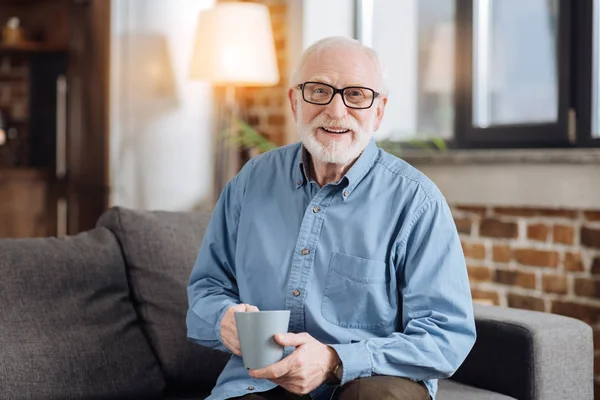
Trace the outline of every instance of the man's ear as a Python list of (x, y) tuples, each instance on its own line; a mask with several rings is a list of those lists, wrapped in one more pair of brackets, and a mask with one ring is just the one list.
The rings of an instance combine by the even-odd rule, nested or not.
[(386, 105), (388, 100), (387, 96), (381, 96), (378, 101), (377, 104), (376, 113), (376, 117), (374, 123), (374, 131), (378, 130), (384, 115)]
[(297, 120), (297, 92), (298, 91), (293, 88), (288, 89), (288, 97), (290, 102), (292, 113), (294, 117), (295, 120)]

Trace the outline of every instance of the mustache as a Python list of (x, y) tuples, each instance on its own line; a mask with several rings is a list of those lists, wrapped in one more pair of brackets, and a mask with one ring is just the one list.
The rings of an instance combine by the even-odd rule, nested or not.
[(347, 116), (340, 120), (337, 120), (330, 118), (324, 114), (320, 114), (311, 121), (310, 126), (311, 130), (316, 130), (317, 128), (324, 127), (332, 129), (346, 129), (351, 130), (356, 133), (361, 133), (361, 127), (357, 120), (351, 116)]

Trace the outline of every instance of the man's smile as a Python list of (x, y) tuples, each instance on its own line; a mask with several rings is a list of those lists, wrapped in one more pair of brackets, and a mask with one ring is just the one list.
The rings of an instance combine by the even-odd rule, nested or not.
[(349, 129), (331, 128), (323, 127), (318, 128), (320, 129), (326, 133), (330, 134), (334, 134), (339, 135), (344, 134), (350, 132), (350, 130)]

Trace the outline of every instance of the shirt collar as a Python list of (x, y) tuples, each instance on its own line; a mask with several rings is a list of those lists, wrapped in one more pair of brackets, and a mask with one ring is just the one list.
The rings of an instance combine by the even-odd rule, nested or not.
[[(372, 137), (368, 144), (354, 164), (342, 179), (347, 181), (348, 185), (342, 194), (345, 201), (348, 198), (354, 189), (372, 168), (378, 155), (378, 149), (374, 139)], [(303, 145), (300, 144), (297, 157), (298, 165), (296, 176), (296, 187), (299, 188), (312, 180), (307, 169), (307, 152)]]

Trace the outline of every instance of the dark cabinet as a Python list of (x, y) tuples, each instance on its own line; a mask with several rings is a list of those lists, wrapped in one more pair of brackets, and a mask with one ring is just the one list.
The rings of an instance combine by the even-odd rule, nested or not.
[(108, 189), (108, 80), (110, 21), (110, 0), (40, 0), (14, 1), (0, 0), (0, 24), (4, 24), (13, 16), (21, 21), (26, 36), (22, 43), (0, 43), (0, 110), (6, 117), (5, 141), (0, 136), (0, 237), (29, 237), (74, 234), (93, 227), (98, 217), (107, 207)]

